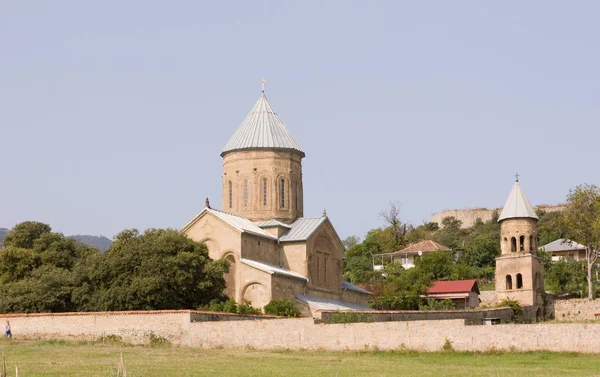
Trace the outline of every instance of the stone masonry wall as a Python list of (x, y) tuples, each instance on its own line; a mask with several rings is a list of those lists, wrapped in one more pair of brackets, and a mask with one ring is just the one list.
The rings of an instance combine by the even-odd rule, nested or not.
[[(480, 208), (476, 209), (446, 210), (433, 214), (431, 218), (431, 222), (437, 222), (440, 227), (444, 217), (454, 217), (462, 222), (461, 228), (468, 228), (474, 225), (475, 221), (479, 218), (484, 222), (490, 221), (495, 210), (493, 209)], [(544, 205), (535, 207), (536, 209), (540, 208), (548, 212), (560, 211), (564, 209), (564, 205), (558, 204), (560, 205)], [(502, 208), (498, 208), (498, 213), (501, 213)]]
[[(129, 341), (144, 342), (150, 332), (167, 338), (175, 345), (202, 347), (239, 347), (250, 346), (262, 349), (323, 349), (327, 350), (408, 349), (423, 351), (435, 351), (440, 349), (448, 339), (456, 350), (482, 351), (515, 349), (520, 351), (541, 350), (600, 353), (600, 324), (592, 323), (511, 324), (472, 326), (466, 326), (463, 319), (336, 324), (317, 324), (312, 318), (285, 319), (245, 316), (244, 320), (228, 321), (229, 315), (211, 313), (205, 316), (201, 313), (190, 311), (155, 311), (149, 312), (133, 312), (0, 315), (0, 321), (10, 320), (15, 337), (63, 338), (96, 338), (103, 335), (118, 335)], [(199, 314), (193, 318), (198, 322), (190, 322), (194, 313)]]
[(600, 300), (596, 300), (590, 301), (586, 299), (554, 299), (554, 318), (558, 320), (589, 320), (600, 319), (594, 315), (600, 312)]

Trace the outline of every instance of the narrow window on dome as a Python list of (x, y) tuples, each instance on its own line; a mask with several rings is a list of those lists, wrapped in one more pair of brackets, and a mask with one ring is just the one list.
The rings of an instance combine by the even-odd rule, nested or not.
[(229, 181), (228, 184), (228, 194), (229, 208), (232, 208), (232, 181)]
[(296, 181), (295, 185), (295, 189), (294, 196), (295, 208), (297, 212), (299, 210), (298, 197), (298, 184)]
[(244, 204), (244, 208), (247, 208), (248, 206), (248, 180), (244, 180), (244, 189), (243, 196)]
[(267, 178), (263, 178), (263, 206), (267, 206)]
[(281, 208), (285, 208), (285, 180), (283, 179), (280, 180), (281, 199)]

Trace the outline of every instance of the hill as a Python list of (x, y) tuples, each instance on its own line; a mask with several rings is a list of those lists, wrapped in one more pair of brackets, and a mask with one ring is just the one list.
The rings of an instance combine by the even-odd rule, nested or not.
[(0, 245), (1, 247), (4, 237), (9, 233), (9, 229), (4, 228), (0, 228)]
[[(95, 247), (102, 252), (104, 252), (111, 245), (112, 241), (106, 237), (102, 236), (82, 235), (75, 235), (67, 237), (76, 240), (84, 244)], [(3, 240), (10, 230), (5, 228), (0, 228), (0, 247), (2, 244)]]
[(112, 242), (112, 241), (106, 237), (102, 236), (82, 235), (75, 235), (73, 236), (69, 236), (68, 238), (74, 239), (84, 244), (95, 247), (102, 252), (109, 248)]

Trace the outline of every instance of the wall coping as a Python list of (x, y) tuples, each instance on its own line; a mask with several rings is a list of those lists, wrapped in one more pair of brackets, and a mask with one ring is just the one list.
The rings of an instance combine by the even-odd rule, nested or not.
[(184, 310), (146, 310), (124, 311), (85, 312), (59, 312), (53, 313), (49, 312), (43, 313), (0, 313), (0, 318), (36, 317), (41, 317), (48, 316), (52, 317), (71, 316), (109, 316), (132, 315), (152, 315), (175, 314), (201, 314), (225, 316), (236, 317), (276, 318), (281, 318), (276, 316), (270, 315), (242, 314), (223, 312), (207, 311), (183, 309)]

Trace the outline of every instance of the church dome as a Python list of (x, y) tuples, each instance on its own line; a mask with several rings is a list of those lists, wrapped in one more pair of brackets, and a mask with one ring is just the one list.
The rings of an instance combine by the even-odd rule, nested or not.
[(249, 113), (221, 152), (221, 156), (234, 151), (257, 150), (263, 149), (288, 150), (299, 152), (303, 158), (305, 154), (301, 147), (273, 109), (266, 97), (263, 91), (260, 97)]

